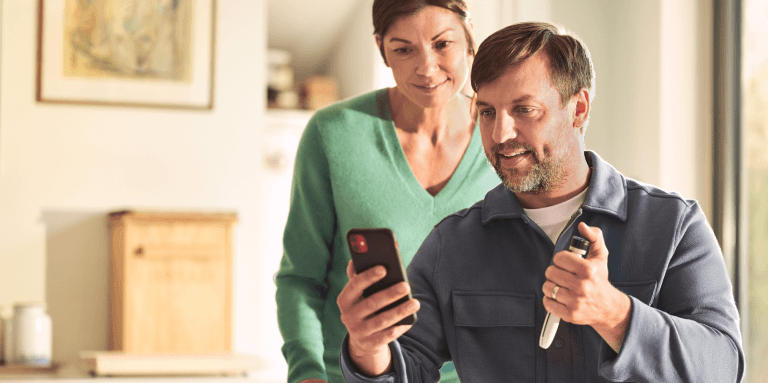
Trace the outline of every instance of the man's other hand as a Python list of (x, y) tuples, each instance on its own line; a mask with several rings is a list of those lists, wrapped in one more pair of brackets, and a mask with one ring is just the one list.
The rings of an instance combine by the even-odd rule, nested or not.
[[(547, 268), (545, 275), (547, 279), (542, 288), (544, 294), (543, 303), (547, 311), (570, 323), (592, 326), (611, 348), (618, 353), (624, 338), (629, 321), (631, 310), (631, 301), (629, 297), (610, 284), (608, 277), (608, 253), (601, 230), (596, 227), (590, 227), (581, 221), (578, 227), (580, 234), (590, 242), (588, 254), (585, 259), (577, 254), (567, 251), (561, 251), (554, 255), (553, 265)], [(555, 286), (559, 286), (555, 299), (551, 299)]]

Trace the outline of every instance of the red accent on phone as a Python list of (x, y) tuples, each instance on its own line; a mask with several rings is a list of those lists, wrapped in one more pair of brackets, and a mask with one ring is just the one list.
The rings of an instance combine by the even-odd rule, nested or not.
[(368, 252), (368, 247), (364, 236), (359, 234), (349, 235), (349, 242), (351, 251), (355, 253), (363, 254)]

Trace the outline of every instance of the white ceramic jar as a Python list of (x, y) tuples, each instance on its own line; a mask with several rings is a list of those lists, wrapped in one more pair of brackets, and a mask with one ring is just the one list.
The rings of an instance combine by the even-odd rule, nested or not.
[(13, 363), (38, 366), (50, 366), (51, 362), (52, 344), (52, 325), (50, 316), (46, 313), (44, 304), (40, 303), (19, 303), (14, 306), (13, 326), (12, 335)]

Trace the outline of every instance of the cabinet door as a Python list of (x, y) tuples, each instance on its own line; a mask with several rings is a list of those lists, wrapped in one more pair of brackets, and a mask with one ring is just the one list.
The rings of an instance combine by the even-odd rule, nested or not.
[(128, 242), (125, 266), (125, 329), (124, 351), (143, 353), (199, 353), (229, 351), (231, 347), (231, 265), (229, 251), (229, 227), (223, 224), (192, 222), (161, 221), (152, 223), (142, 223), (128, 226), (126, 236)]
[(223, 352), (231, 351), (232, 333), (232, 229), (236, 221), (235, 213), (165, 213), (121, 211), (110, 214), (112, 245), (110, 282), (111, 304), (110, 349), (129, 353), (158, 354), (178, 353), (191, 354)]

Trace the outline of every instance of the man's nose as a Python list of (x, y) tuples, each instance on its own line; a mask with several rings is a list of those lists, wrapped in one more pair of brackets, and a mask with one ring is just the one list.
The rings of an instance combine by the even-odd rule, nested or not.
[(499, 113), (495, 120), (492, 138), (497, 143), (503, 143), (516, 138), (518, 134), (517, 129), (514, 118), (513, 118), (506, 113)]

